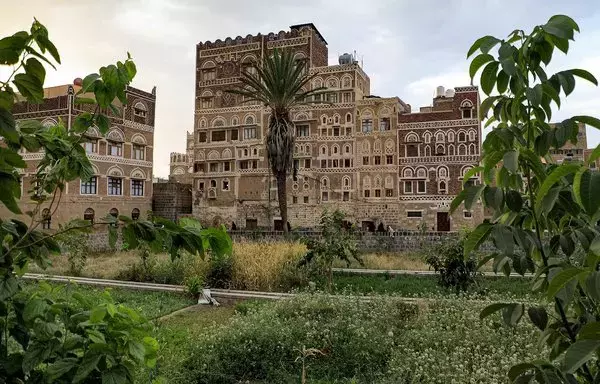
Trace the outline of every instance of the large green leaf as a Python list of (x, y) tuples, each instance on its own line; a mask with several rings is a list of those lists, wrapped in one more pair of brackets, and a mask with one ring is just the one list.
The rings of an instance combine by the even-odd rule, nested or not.
[(28, 373), (46, 360), (50, 355), (56, 343), (54, 342), (44, 342), (42, 343), (36, 343), (30, 344), (24, 355), (22, 366), (25, 373)]
[(102, 373), (102, 384), (125, 384), (130, 382), (127, 376), (127, 373), (124, 367), (117, 366), (110, 369)]
[(589, 156), (587, 160), (587, 163), (590, 165), (595, 162), (599, 157), (600, 159), (600, 145), (598, 145), (592, 152)]
[(523, 204), (523, 200), (521, 195), (519, 191), (513, 190), (509, 190), (506, 194), (506, 204), (508, 208), (515, 212), (520, 212), (522, 208)]
[(17, 133), (15, 120), (12, 114), (6, 109), (0, 107), (0, 136), (1, 136), (12, 142), (16, 142), (18, 139), (18, 133)]
[(519, 322), (522, 317), (524, 313), (524, 304), (512, 303), (502, 309), (502, 313), (503, 319), (506, 324), (511, 326), (515, 326)]
[(547, 297), (551, 299), (555, 297), (557, 293), (580, 274), (585, 273), (587, 270), (575, 267), (570, 267), (565, 269), (564, 269), (558, 273), (550, 280), (547, 292)]
[(130, 356), (135, 360), (141, 363), (143, 362), (146, 354), (146, 352), (144, 344), (134, 340), (128, 342), (128, 351)]
[(487, 64), (482, 72), (481, 77), (481, 85), (482, 89), (486, 95), (489, 95), (493, 90), (496, 83), (497, 75), (499, 64), (498, 62), (492, 62)]
[(528, 101), (535, 107), (539, 106), (542, 100), (543, 92), (542, 86), (543, 85), (539, 84), (532, 88), (527, 88), (526, 93)]
[[(511, 381), (517, 383), (517, 379), (524, 373), (531, 370), (536, 370), (537, 368), (534, 364), (530, 363), (521, 363), (511, 367), (508, 373), (508, 376)], [(524, 382), (525, 383), (529, 383), (530, 381), (529, 380)]]
[(600, 207), (600, 174), (596, 172), (592, 172), (585, 168), (583, 168), (576, 174), (573, 185), (573, 191), (576, 200), (586, 211), (592, 217), (597, 212)]
[(548, 315), (545, 308), (540, 306), (533, 306), (528, 308), (528, 315), (532, 323), (543, 332), (545, 330), (548, 322)]
[(566, 350), (564, 360), (564, 367), (567, 372), (573, 373), (585, 363), (594, 357), (600, 348), (600, 340), (584, 339), (586, 340), (578, 340)]
[(480, 319), (483, 319), (493, 314), (494, 313), (499, 311), (511, 305), (511, 303), (495, 303), (490, 305), (489, 305), (482, 310), (479, 315)]
[(73, 379), (73, 384), (77, 383), (84, 382), (87, 377), (96, 369), (99, 361), (102, 356), (96, 353), (88, 352), (84, 357)]
[(519, 152), (516, 150), (511, 150), (506, 152), (503, 156), (503, 166), (513, 173), (513, 174), (517, 172), (518, 168), (518, 162)]
[(581, 69), (570, 69), (572, 70), (567, 70), (564, 72), (570, 73), (575, 76), (579, 77), (588, 81), (592, 83), (597, 86), (598, 82), (596, 78), (589, 72), (585, 70)]
[(24, 97), (30, 101), (35, 103), (39, 103), (43, 101), (43, 84), (38, 78), (31, 75), (27, 73), (20, 73), (14, 76), (13, 82), (19, 91)]
[(591, 298), (597, 302), (600, 302), (600, 271), (595, 271), (590, 273), (586, 279), (585, 284), (585, 289), (587, 293)]
[(591, 339), (600, 340), (600, 322), (592, 322), (584, 325), (577, 336), (581, 339)]
[(554, 185), (560, 181), (564, 177), (570, 174), (577, 172), (581, 166), (577, 164), (571, 163), (567, 163), (561, 165), (553, 170), (544, 181), (540, 187), (536, 194), (536, 202), (535, 204), (537, 212), (541, 210), (542, 203), (546, 195)]
[(485, 64), (489, 62), (494, 60), (493, 56), (489, 54), (480, 54), (474, 58), (470, 65), (469, 72), (471, 79), (473, 79), (478, 70)]
[(46, 73), (44, 68), (42, 64), (38, 60), (34, 58), (29, 58), (26, 62), (24, 66), (26, 73), (36, 78), (43, 84), (45, 80)]
[(32, 298), (26, 303), (23, 313), (23, 317), (25, 321), (30, 322), (34, 320), (35, 318), (40, 317), (44, 315), (47, 308), (48, 308), (48, 304), (43, 299), (39, 298)]
[(595, 128), (600, 129), (600, 119), (588, 116), (578, 115), (580, 116), (573, 116), (572, 120), (589, 125)]
[(19, 282), (15, 276), (11, 275), (5, 275), (0, 282), (0, 301), (3, 301), (11, 297), (16, 294), (19, 290)]
[(48, 375), (50, 380), (54, 381), (62, 376), (67, 373), (76, 366), (78, 362), (78, 358), (74, 358), (64, 358), (59, 360), (48, 366), (47, 371), (46, 371)]
[(476, 229), (469, 233), (465, 241), (464, 246), (464, 257), (466, 258), (470, 257), (471, 252), (477, 249), (487, 238), (493, 227), (493, 225), (488, 222), (484, 222), (479, 224)]
[(471, 56), (479, 48), (483, 53), (487, 53), (496, 45), (501, 41), (493, 36), (488, 35), (480, 38), (476, 40), (470, 48), (467, 54), (467, 58)]

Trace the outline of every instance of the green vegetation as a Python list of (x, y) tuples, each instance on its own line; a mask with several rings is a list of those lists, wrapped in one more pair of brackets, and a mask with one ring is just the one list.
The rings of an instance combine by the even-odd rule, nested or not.
[[(345, 292), (359, 294), (380, 294), (385, 293), (410, 297), (427, 296), (433, 294), (455, 297), (453, 291), (439, 286), (437, 277), (430, 275), (425, 276), (409, 275), (399, 275), (395, 276), (385, 275), (353, 275), (342, 273), (334, 273), (334, 279), (333, 292), (341, 293)], [(503, 276), (496, 277), (483, 277), (477, 280), (476, 284), (470, 287), (467, 292), (482, 296), (495, 295), (511, 295), (522, 297), (534, 295), (531, 290), (532, 281), (528, 278), (507, 278)], [(327, 281), (318, 281), (317, 286), (326, 288)]]
[[(49, 265), (49, 254), (61, 254), (60, 241), (68, 254), (70, 273), (80, 274), (86, 262), (86, 251), (77, 246), (78, 238), (74, 233), (100, 226), (108, 228), (110, 244), (114, 246), (118, 228), (131, 249), (167, 249), (172, 260), (178, 258), (182, 249), (193, 256), (203, 256), (208, 249), (217, 257), (231, 253), (231, 242), (224, 229), (202, 228), (197, 220), (183, 219), (178, 223), (157, 219), (150, 221), (110, 216), (92, 223), (86, 220), (75, 220), (53, 233), (44, 230), (44, 225), (57, 210), (67, 182), (90, 179), (95, 172), (82, 144), (86, 142), (88, 129), (95, 127), (103, 135), (109, 131), (111, 117), (120, 117), (119, 106), (127, 104), (126, 89), (137, 73), (136, 67), (129, 54), (125, 61), (103, 67), (83, 79), (81, 88), (75, 96), (74, 105), (89, 104), (93, 112), (80, 112), (66, 127), (62, 119), (54, 126), (46, 127), (37, 119), (22, 120), (18, 126), (11, 111), (15, 101), (43, 102), (46, 71), (40, 60), (54, 68), (54, 63), (60, 64), (60, 56), (45, 27), (35, 19), (29, 32), (21, 31), (0, 40), (0, 65), (11, 66), (10, 75), (0, 83), (0, 202), (14, 215), (25, 215), (18, 218), (0, 218), (0, 365), (0, 382), (79, 383), (129, 383), (133, 381), (135, 370), (142, 366), (152, 367), (156, 364), (157, 342), (149, 334), (150, 324), (134, 310), (117, 303), (107, 291), (93, 299), (78, 292), (57, 295), (53, 287), (43, 283), (25, 292), (21, 279), (32, 263), (43, 269)], [(33, 209), (22, 213), (17, 201), (22, 198), (21, 170), (31, 167), (23, 159), (24, 152), (37, 152), (43, 155), (32, 173), (28, 198)]]
[[(93, 301), (98, 300), (103, 296), (105, 291), (109, 291), (113, 299), (116, 304), (123, 304), (135, 310), (143, 316), (150, 320), (164, 316), (177, 310), (194, 304), (195, 300), (184, 294), (123, 289), (119, 288), (105, 288), (86, 285), (55, 283), (48, 283), (54, 288), (53, 295), (56, 298), (64, 298), (75, 293), (78, 293)], [(33, 294), (39, 285), (31, 280), (24, 283), (23, 291), (29, 294)]]
[(491, 239), (499, 251), (486, 258), (493, 261), (494, 268), (508, 274), (513, 270), (519, 273), (531, 272), (535, 274), (534, 289), (551, 302), (550, 310), (543, 306), (506, 302), (493, 304), (482, 311), (482, 318), (500, 310), (507, 325), (516, 326), (526, 312), (532, 323), (542, 331), (539, 343), (548, 347), (547, 360), (525, 361), (507, 371), (512, 382), (529, 383), (533, 380), (539, 383), (598, 383), (600, 379), (600, 271), (600, 233), (597, 228), (600, 217), (600, 173), (589, 170), (589, 163), (600, 157), (600, 145), (585, 162), (566, 161), (559, 165), (553, 163), (550, 153), (551, 149), (560, 149), (568, 142), (577, 143), (581, 123), (600, 129), (600, 119), (588, 116), (575, 116), (551, 126), (552, 104), (559, 108), (566, 98), (574, 91), (577, 78), (599, 85), (597, 79), (584, 69), (571, 69), (548, 74), (553, 55), (561, 51), (566, 54), (579, 26), (568, 16), (557, 15), (550, 18), (546, 24), (534, 27), (530, 33), (516, 29), (503, 40), (489, 35), (478, 39), (470, 49), (467, 56), (480, 52), (471, 62), (470, 73), (472, 79), (481, 67), (481, 88), (488, 97), (481, 103), (479, 114), (483, 120), (493, 111), (485, 126), (496, 125), (483, 142), (482, 165), (471, 170), (464, 177), (465, 181), (476, 174), (481, 173), (483, 184), (466, 187), (451, 204), (452, 211), (463, 203), (468, 210), (479, 198), (495, 214), (472, 231), (464, 245), (465, 258), (487, 239)]

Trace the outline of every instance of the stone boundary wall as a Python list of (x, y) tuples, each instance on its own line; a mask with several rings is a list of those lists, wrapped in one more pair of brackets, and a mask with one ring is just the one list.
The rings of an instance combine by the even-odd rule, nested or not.
[[(384, 233), (358, 232), (358, 238), (359, 250), (363, 252), (396, 252), (416, 250), (426, 247), (437, 245), (448, 240), (458, 238), (458, 233), (446, 232), (429, 232), (424, 233), (416, 232), (397, 232), (392, 235)], [(283, 232), (271, 231), (229, 231), (230, 236), (234, 242), (259, 241), (272, 242), (287, 240)], [(93, 252), (107, 252), (114, 251), (109, 247), (108, 235), (108, 231), (99, 231), (88, 234), (88, 245)], [(320, 231), (303, 231), (301, 232), (292, 232), (290, 238), (294, 240), (298, 240), (302, 238), (317, 238), (321, 236)], [(119, 235), (114, 250), (121, 250), (123, 245), (122, 237)], [(479, 249), (490, 251), (495, 249), (491, 243), (487, 242)]]

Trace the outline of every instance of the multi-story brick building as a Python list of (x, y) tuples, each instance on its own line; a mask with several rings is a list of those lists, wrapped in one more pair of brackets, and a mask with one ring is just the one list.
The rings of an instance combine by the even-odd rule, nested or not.
[(188, 153), (171, 155), (171, 174), (176, 178), (193, 178), (194, 194), (193, 213), (211, 223), (224, 223), (238, 227), (281, 227), (276, 201), (276, 184), (270, 173), (265, 152), (264, 140), (270, 112), (261, 105), (251, 105), (238, 96), (226, 91), (238, 85), (241, 72), (254, 72), (255, 65), (277, 48), (293, 50), (297, 60), (305, 61), (311, 74), (315, 74), (311, 87), (327, 87), (329, 91), (324, 97), (328, 103), (305, 106), (291, 112), (296, 131), (295, 163), (296, 177), (291, 175), (288, 184), (289, 221), (292, 226), (311, 227), (317, 225), (322, 210), (337, 208), (344, 210), (352, 221), (366, 229), (387, 228), (416, 230), (424, 225), (430, 230), (455, 230), (482, 218), (480, 206), (472, 212), (457, 212), (449, 219), (449, 203), (461, 188), (461, 175), (479, 161), (481, 126), (476, 118), (479, 101), (477, 87), (461, 87), (445, 92), (439, 88), (432, 105), (412, 114), (410, 106), (397, 97), (382, 98), (371, 94), (369, 77), (350, 53), (340, 56), (338, 65), (327, 65), (327, 43), (313, 24), (290, 26), (290, 31), (206, 42), (197, 44), (195, 125), (193, 137), (188, 137)]
[[(43, 223), (43, 228), (54, 228), (59, 224), (75, 218), (97, 220), (109, 214), (144, 218), (152, 206), (152, 186), (153, 144), (156, 96), (155, 88), (150, 93), (128, 86), (126, 92), (128, 104), (123, 106), (115, 99), (115, 103), (120, 112), (120, 117), (109, 111), (100, 111), (109, 117), (111, 127), (103, 138), (94, 126), (86, 132), (86, 140), (83, 144), (94, 169), (94, 175), (89, 181), (75, 180), (66, 184), (59, 206), (53, 217), (49, 217)], [(80, 89), (81, 79), (76, 79), (75, 84), (46, 88), (44, 92), (44, 100), (40, 105), (24, 101), (14, 104), (13, 112), (17, 122), (35, 119), (48, 126), (55, 126), (60, 120), (68, 130), (76, 116), (83, 112), (94, 112), (96, 105), (75, 104), (75, 93)], [(20, 206), (23, 212), (30, 211), (34, 203), (30, 201), (28, 191), (33, 188), (32, 181), (37, 165), (43, 156), (42, 152), (21, 154), (28, 165), (22, 172), (22, 195)], [(42, 207), (42, 217), (48, 208)], [(8, 213), (3, 206), (3, 217)]]

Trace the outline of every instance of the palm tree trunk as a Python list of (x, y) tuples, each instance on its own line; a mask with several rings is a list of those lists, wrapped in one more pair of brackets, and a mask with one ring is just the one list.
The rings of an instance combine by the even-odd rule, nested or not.
[(286, 183), (287, 179), (287, 172), (281, 171), (276, 173), (277, 187), (278, 199), (279, 207), (281, 218), (283, 225), (283, 230), (286, 235), (288, 231), (287, 197), (287, 187)]

